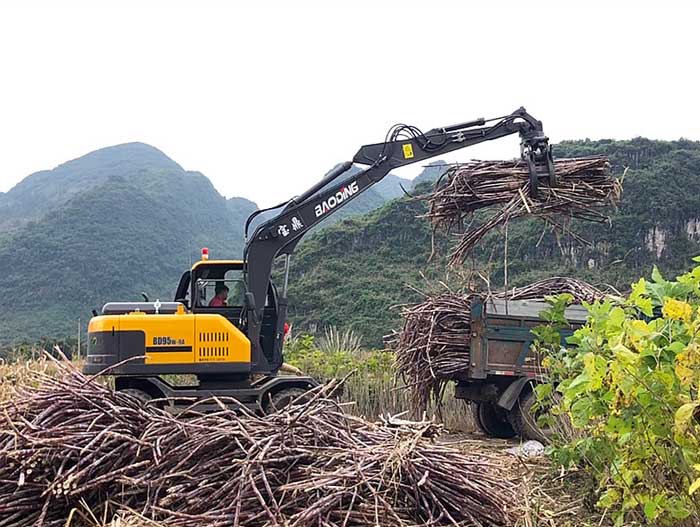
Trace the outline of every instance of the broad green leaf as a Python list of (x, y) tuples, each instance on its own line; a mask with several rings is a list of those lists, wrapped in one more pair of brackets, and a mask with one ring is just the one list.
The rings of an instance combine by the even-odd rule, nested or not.
[(658, 371), (656, 376), (658, 380), (663, 386), (667, 390), (672, 390), (675, 382), (675, 376), (671, 372), (667, 371)]
[(584, 371), (589, 380), (588, 391), (594, 391), (600, 389), (602, 386), (602, 382), (606, 374), (606, 369), (607, 363), (602, 357), (598, 356), (591, 352), (585, 354), (583, 359), (584, 363)]
[(674, 419), (674, 425), (677, 433), (683, 433), (689, 427), (691, 419), (693, 418), (695, 411), (698, 407), (700, 403), (696, 402), (691, 402), (685, 404), (678, 408), (675, 414)]
[(550, 396), (551, 396), (553, 388), (552, 389), (552, 384), (548, 383), (543, 383), (535, 386), (534, 390), (539, 400), (542, 400)]
[(601, 508), (607, 509), (618, 503), (620, 499), (620, 494), (618, 490), (614, 487), (610, 487), (603, 492), (600, 497), (596, 505)]
[(658, 268), (656, 265), (654, 265), (652, 271), (651, 277), (654, 282), (658, 284), (662, 283), (666, 282), (665, 281)]
[(587, 398), (580, 398), (573, 403), (570, 410), (572, 421), (575, 426), (585, 426), (591, 418), (591, 401)]
[(676, 506), (669, 507), (670, 515), (675, 519), (684, 519), (691, 515), (691, 511), (685, 507), (676, 505)]
[(610, 325), (617, 327), (621, 327), (626, 317), (624, 310), (620, 307), (616, 305), (610, 312), (608, 316), (608, 321)]
[(657, 517), (657, 504), (653, 499), (649, 499), (644, 505), (644, 513), (647, 520), (652, 521)]
[(630, 299), (636, 299), (645, 294), (646, 292), (646, 280), (642, 277), (636, 282), (632, 284), (632, 288), (631, 292), (629, 296)]
[(628, 366), (633, 365), (638, 363), (639, 359), (639, 355), (631, 350), (622, 344), (618, 344), (613, 347), (612, 351), (616, 359), (620, 361), (623, 366)]
[(587, 388), (589, 381), (588, 375), (585, 373), (581, 373), (567, 386), (564, 392), (567, 398), (573, 399), (577, 395), (584, 392)]
[(672, 351), (675, 355), (683, 351), (686, 347), (684, 343), (678, 341), (674, 341), (676, 342), (673, 342), (668, 345), (668, 349)]
[(635, 306), (645, 315), (649, 317), (653, 317), (653, 306), (652, 302), (650, 298), (640, 297), (634, 300)]
[(700, 478), (698, 478), (691, 484), (687, 492), (691, 495), (695, 493), (700, 487)]

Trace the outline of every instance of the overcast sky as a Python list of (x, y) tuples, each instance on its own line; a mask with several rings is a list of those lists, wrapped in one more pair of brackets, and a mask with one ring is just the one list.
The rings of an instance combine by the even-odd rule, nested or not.
[[(381, 141), (389, 126), (399, 121), (427, 129), (481, 117), (501, 116), (523, 105), (542, 122), (552, 141), (575, 138), (615, 138), (700, 139), (699, 9), (666, 2), (646, 5), (642, 2), (488, 2), (483, 9), (470, 2), (409, 1), (287, 2), (259, 2), (268, 7), (240, 8), (233, 2), (191, 2), (195, 9), (182, 2), (68, 1), (54, 2), (3, 2), (0, 13), (0, 191), (6, 191), (31, 172), (50, 168), (101, 147), (138, 140), (159, 148), (185, 168), (204, 172), (224, 196), (246, 196), (264, 207), (300, 193), (337, 162), (350, 159), (361, 144)], [(517, 153), (516, 137), (462, 151), (447, 160), (514, 157)], [(397, 174), (411, 178), (417, 171), (406, 168)]]

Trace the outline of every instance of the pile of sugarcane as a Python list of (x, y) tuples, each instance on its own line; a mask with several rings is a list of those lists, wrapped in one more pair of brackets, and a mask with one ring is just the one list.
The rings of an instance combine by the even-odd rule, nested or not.
[[(473, 292), (461, 293), (446, 292), (432, 296), (427, 295), (424, 301), (414, 305), (403, 306), (401, 313), (403, 321), (401, 330), (387, 338), (386, 344), (395, 354), (395, 375), (409, 388), (413, 407), (419, 413), (425, 410), (431, 399), (439, 402), (448, 383), (467, 373), (470, 365), (471, 313), (471, 304), (475, 296), (487, 298), (485, 294)], [(513, 300), (542, 299), (548, 295), (571, 294), (574, 302), (590, 302), (603, 299), (606, 293), (578, 279), (563, 277), (554, 277), (495, 294), (491, 297)]]
[(432, 395), (435, 401), (441, 401), (443, 391), (448, 381), (468, 370), (470, 359), (469, 350), (471, 334), (471, 322), (470, 313), (473, 294), (460, 294), (448, 292), (433, 296), (429, 296), (421, 303), (403, 307), (401, 313), (404, 322), (401, 330), (388, 338), (386, 344), (395, 354), (395, 375), (402, 380), (408, 387), (414, 412), (419, 413), (425, 410)]
[(384, 424), (371, 423), (346, 413), (341, 405), (325, 396), (338, 385), (315, 390), (294, 405), (265, 416), (230, 409), (223, 404), (218, 412), (203, 415), (192, 411), (176, 417), (153, 406), (142, 407), (137, 399), (95, 383), (69, 365), (58, 363), (59, 377), (53, 378), (37, 372), (30, 383), (16, 388), (15, 397), (0, 404), (0, 527), (36, 525), (49, 527), (66, 525), (67, 516), (86, 516), (91, 509), (100, 517), (107, 503), (112, 512), (129, 509), (169, 527), (236, 526), (307, 526), (509, 525), (515, 500), (514, 487), (492, 470), (487, 459), (463, 454), (433, 440), (439, 429), (433, 422), (413, 423), (390, 419)]
[(530, 195), (529, 170), (524, 160), (502, 161), (477, 161), (452, 165), (436, 183), (433, 192), (423, 197), (430, 207), (426, 216), (435, 228), (450, 232), (463, 229), (467, 219), (472, 218), (475, 211), (486, 208), (499, 207), (497, 212), (477, 225), (469, 224), (450, 254), (451, 264), (463, 261), (470, 251), (487, 232), (516, 218), (527, 215), (541, 218), (553, 225), (558, 225), (557, 216), (603, 222), (609, 219), (601, 210), (619, 201), (621, 189), (619, 181), (612, 176), (607, 158), (603, 156), (554, 160), (554, 169), (560, 181), (552, 188), (545, 179), (540, 179), (536, 198)]
[(513, 288), (507, 291), (496, 294), (495, 297), (513, 300), (542, 299), (549, 295), (570, 294), (573, 301), (577, 303), (586, 302), (591, 303), (596, 300), (603, 300), (608, 293), (601, 290), (579, 279), (568, 277), (551, 277), (553, 278), (544, 279), (525, 286)]

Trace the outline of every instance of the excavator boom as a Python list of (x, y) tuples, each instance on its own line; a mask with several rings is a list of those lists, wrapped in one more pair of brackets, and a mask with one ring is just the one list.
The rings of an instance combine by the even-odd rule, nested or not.
[[(246, 225), (246, 245), (244, 255), (244, 265), (246, 288), (245, 306), (247, 317), (247, 333), (250, 340), (255, 369), (276, 371), (282, 363), (281, 347), (284, 323), (286, 319), (286, 287), (280, 299), (275, 353), (267, 357), (261, 352), (260, 338), (262, 306), (270, 279), (273, 263), (278, 256), (287, 255), (287, 266), (290, 256), (301, 239), (310, 229), (347, 204), (368, 188), (380, 181), (392, 170), (480, 143), (518, 133), (521, 138), (521, 155), (527, 162), (530, 170), (531, 186), (536, 194), (539, 177), (546, 176), (551, 185), (556, 184), (548, 138), (543, 133), (542, 124), (521, 108), (509, 115), (487, 120), (483, 118), (468, 122), (434, 129), (424, 133), (414, 126), (396, 125), (390, 129), (385, 142), (362, 146), (350, 162), (341, 164), (301, 195), (291, 199), (275, 217), (259, 225), (248, 239), (247, 230), (252, 220), (259, 212), (252, 214)], [(350, 169), (356, 164), (365, 166), (365, 170), (349, 174)]]

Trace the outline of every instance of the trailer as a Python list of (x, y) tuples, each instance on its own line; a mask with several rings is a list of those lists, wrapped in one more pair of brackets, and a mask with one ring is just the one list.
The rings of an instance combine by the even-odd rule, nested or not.
[[(549, 431), (538, 426), (536, 416), (531, 411), (536, 398), (533, 388), (537, 383), (547, 382), (546, 371), (542, 364), (543, 357), (533, 351), (532, 344), (535, 337), (531, 331), (534, 327), (544, 324), (539, 314), (550, 306), (542, 300), (513, 300), (475, 297), (471, 304), (471, 327), (469, 369), (456, 377), (455, 398), (469, 401), (476, 426), (488, 436), (502, 438), (510, 438), (518, 435), (525, 439), (546, 440)], [(562, 341), (586, 323), (587, 312), (582, 305), (571, 305), (564, 311), (569, 326), (561, 331)]]

